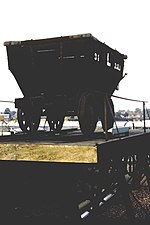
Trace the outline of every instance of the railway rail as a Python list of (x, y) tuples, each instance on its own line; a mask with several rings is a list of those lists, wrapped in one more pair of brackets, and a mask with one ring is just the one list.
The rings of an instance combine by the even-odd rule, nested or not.
[(58, 132), (52, 131), (51, 132), (45, 131), (39, 131), (35, 133), (25, 133), (19, 132), (15, 134), (10, 135), (6, 135), (0, 136), (0, 143), (31, 143), (29, 144), (40, 143), (54, 145), (60, 145), (58, 144), (65, 145), (76, 145), (80, 146), (84, 145), (89, 146), (93, 146), (97, 144), (95, 143), (100, 143), (105, 141), (105, 136), (103, 132), (96, 132), (92, 135), (90, 137), (84, 136), (81, 132), (81, 131), (76, 128), (71, 128), (73, 129), (65, 129)]
[[(93, 134), (88, 136), (83, 135), (81, 131), (78, 126), (64, 126), (64, 128), (60, 130), (56, 131), (54, 130), (50, 131), (47, 129), (48, 128), (39, 130), (36, 132), (28, 132), (26, 133), (12, 129), (8, 129), (9, 133), (9, 134), (5, 135), (5, 131), (1, 131), (0, 140), (0, 142), (27, 142), (31, 143), (38, 142), (40, 143), (43, 142), (51, 144), (67, 144), (71, 145), (75, 144), (82, 145), (95, 145), (98, 143), (102, 143), (108, 140), (117, 139), (121, 138), (125, 136), (129, 136), (144, 133), (146, 131), (142, 128), (130, 129), (122, 129), (126, 131), (121, 133), (119, 128), (116, 129), (115, 133), (111, 132), (107, 132), (107, 136), (106, 134), (101, 127), (97, 127), (97, 128)], [(148, 128), (146, 132), (150, 132)]]

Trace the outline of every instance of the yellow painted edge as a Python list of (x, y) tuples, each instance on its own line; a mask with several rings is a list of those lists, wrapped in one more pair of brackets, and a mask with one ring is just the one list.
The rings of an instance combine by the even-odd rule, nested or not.
[(93, 163), (97, 163), (97, 151), (95, 146), (89, 146), (69, 145), (58, 145), (38, 144), (0, 144), (0, 160), (18, 160), (37, 161), (41, 161), (70, 162), (78, 162)]

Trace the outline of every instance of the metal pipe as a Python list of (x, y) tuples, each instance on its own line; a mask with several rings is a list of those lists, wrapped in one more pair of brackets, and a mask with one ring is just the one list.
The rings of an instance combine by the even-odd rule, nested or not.
[(107, 127), (107, 95), (108, 94), (104, 95), (104, 120), (105, 134), (105, 139), (107, 142), (108, 138)]
[(143, 100), (143, 113), (144, 125), (144, 134), (146, 132), (146, 128), (145, 119), (145, 102)]

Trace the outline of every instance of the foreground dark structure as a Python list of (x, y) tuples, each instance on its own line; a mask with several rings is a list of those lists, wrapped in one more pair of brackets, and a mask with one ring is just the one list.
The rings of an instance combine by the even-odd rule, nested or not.
[[(1, 193), (0, 210), (1, 218), (9, 219), (22, 222), (24, 220), (33, 222), (35, 220), (43, 222), (46, 218), (53, 224), (62, 224), (63, 222), (71, 224), (81, 224), (86, 222), (90, 224), (98, 224), (105, 219), (101, 216), (101, 212), (116, 198), (122, 199), (122, 203), (124, 204), (126, 216), (126, 221), (136, 221), (135, 214), (132, 203), (131, 198), (132, 191), (137, 189), (143, 185), (143, 180), (149, 191), (150, 191), (150, 152), (149, 145), (150, 133), (139, 134), (117, 140), (110, 141), (97, 145), (97, 163), (67, 163), (23, 161), (16, 161), (0, 160), (0, 178), (1, 182), (0, 189)], [(34, 209), (40, 205), (40, 210), (37, 214)], [(150, 219), (150, 215), (146, 215), (146, 219)], [(98, 223), (92, 223), (96, 221)]]
[[(46, 116), (51, 130), (59, 131), (62, 128), (65, 116), (78, 116), (81, 130), (83, 134), (88, 135), (92, 134), (95, 130), (98, 119), (102, 121), (103, 128), (105, 131), (113, 127), (113, 121), (114, 108), (111, 96), (117, 87), (119, 83), (123, 78), (124, 61), (127, 57), (98, 40), (90, 34), (84, 34), (82, 35), (67, 36), (38, 40), (16, 41), (11, 41), (3, 43), (7, 47), (8, 62), (9, 68), (16, 80), (24, 96), (23, 98), (15, 99), (15, 106), (18, 110), (18, 119), (20, 127), (24, 133), (31, 131), (34, 132), (39, 128), (40, 118), (42, 115)], [(105, 105), (105, 96), (110, 103)]]

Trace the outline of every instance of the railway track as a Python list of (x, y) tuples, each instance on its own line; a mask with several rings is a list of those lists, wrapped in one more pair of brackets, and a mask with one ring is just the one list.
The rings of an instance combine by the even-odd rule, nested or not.
[(39, 143), (39, 142), (51, 144), (67, 144), (71, 145), (75, 144), (82, 145), (94, 145), (98, 142), (104, 142), (105, 140), (105, 136), (103, 132), (96, 132), (92, 135), (90, 136), (86, 136), (81, 133), (81, 131), (76, 128), (71, 128), (69, 129), (64, 129), (59, 132), (50, 131), (52, 132), (46, 131), (39, 131), (35, 133), (26, 133), (20, 132), (10, 135), (6, 135), (0, 136), (0, 143), (4, 142), (7, 143), (13, 142), (13, 143), (17, 142), (32, 143)]
[[(92, 135), (88, 136), (83, 135), (79, 128), (77, 127), (72, 128), (68, 127), (67, 127), (65, 128), (64, 128), (58, 132), (54, 131), (40, 130), (34, 133), (28, 132), (30, 133), (24, 133), (20, 131), (15, 133), (13, 132), (9, 134), (11, 135), (5, 135), (5, 132), (2, 133), (0, 137), (0, 143), (5, 142), (5, 143), (9, 142), (18, 143), (16, 142), (29, 143), (38, 143), (57, 144), (79, 145), (87, 145), (91, 146), (105, 142), (106, 142), (106, 136), (104, 132), (98, 128), (96, 130)], [(127, 134), (117, 135), (112, 135), (114, 134), (108, 132), (107, 137), (108, 140), (117, 139), (124, 137)], [(135, 135), (143, 133), (143, 129), (139, 128), (141, 129), (129, 129), (129, 136)]]

